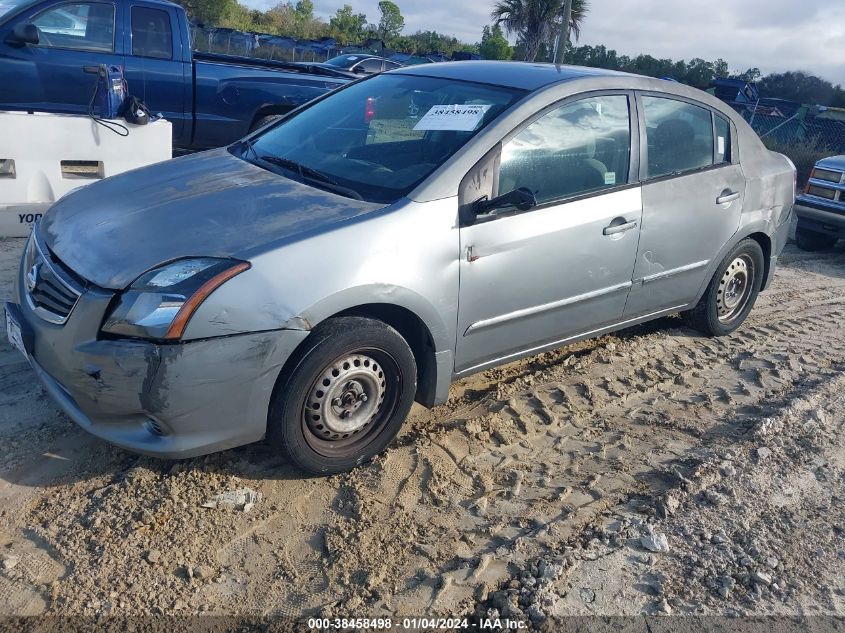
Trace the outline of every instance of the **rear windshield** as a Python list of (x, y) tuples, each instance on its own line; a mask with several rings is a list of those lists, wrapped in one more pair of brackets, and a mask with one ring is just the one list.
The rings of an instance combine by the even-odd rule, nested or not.
[(336, 57), (330, 59), (325, 62), (326, 64), (342, 68), (348, 68), (365, 58), (364, 56), (350, 55), (344, 55)]
[(13, 12), (27, 5), (33, 4), (36, 0), (0, 0), (0, 21)]
[(475, 83), (399, 74), (385, 74), (350, 85), (233, 149), (241, 157), (260, 166), (349, 197), (382, 203), (391, 203), (405, 196), (482, 129), (524, 95), (525, 91)]

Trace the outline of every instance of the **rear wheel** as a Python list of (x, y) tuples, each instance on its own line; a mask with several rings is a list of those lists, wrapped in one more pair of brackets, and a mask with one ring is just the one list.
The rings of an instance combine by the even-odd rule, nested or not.
[(720, 336), (729, 334), (738, 328), (745, 320), (753, 307), (763, 282), (764, 264), (764, 256), (760, 246), (754, 239), (746, 239), (739, 243), (723, 260), (699, 302), (687, 315), (690, 324), (695, 328), (711, 336)]
[(812, 252), (826, 250), (832, 248), (836, 243), (838, 239), (837, 237), (799, 227), (796, 231), (796, 242), (799, 248), (805, 251)]
[(302, 469), (316, 474), (330, 474), (349, 470), (378, 454), (395, 438), (411, 407), (416, 389), (416, 367), (412, 351), (398, 332), (380, 321), (359, 317), (342, 317), (328, 321), (317, 328), (297, 356), (293, 368), (280, 378), (275, 391), (268, 420), (268, 438), (285, 453), (288, 458)]

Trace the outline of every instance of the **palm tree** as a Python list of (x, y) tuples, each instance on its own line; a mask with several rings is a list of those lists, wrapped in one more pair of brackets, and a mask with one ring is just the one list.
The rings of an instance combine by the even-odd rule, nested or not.
[[(562, 26), (565, 0), (498, 0), (490, 16), (494, 22), (503, 26), (509, 34), (519, 34), (525, 46), (525, 61), (534, 61), (542, 43), (550, 41)], [(577, 40), (580, 35), (581, 28), (588, 9), (587, 0), (572, 0), (572, 9), (570, 21), (570, 28)]]

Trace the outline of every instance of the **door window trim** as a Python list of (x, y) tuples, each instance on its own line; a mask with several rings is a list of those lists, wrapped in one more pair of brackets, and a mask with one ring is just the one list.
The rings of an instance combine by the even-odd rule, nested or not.
[[(639, 148), (639, 171), (638, 180), (640, 184), (645, 185), (686, 177), (732, 166), (739, 164), (738, 155), (736, 148), (737, 131), (731, 117), (704, 103), (696, 100), (678, 95), (645, 90), (634, 90), (639, 116), (639, 138), (644, 139)], [(712, 159), (714, 164), (698, 168), (651, 178), (647, 177), (648, 163), (648, 139), (643, 97), (651, 97), (680, 102), (701, 108), (709, 112), (711, 117), (711, 128), (713, 132), (713, 140)], [(730, 150), (731, 158), (730, 162), (715, 163), (716, 157), (716, 140), (715, 119), (717, 115), (728, 121), (731, 135), (730, 142)]]
[[(617, 89), (615, 90), (596, 90), (574, 94), (546, 105), (523, 121), (502, 137), (493, 150), (501, 156), (502, 147), (534, 123), (551, 112), (567, 105), (591, 98), (611, 96), (626, 96), (628, 100), (629, 114), (630, 146), (628, 182), (596, 190), (571, 195), (546, 201), (526, 211), (511, 209), (480, 216), (476, 218), (473, 224), (480, 224), (508, 217), (530, 213), (599, 196), (622, 191), (641, 186), (639, 178), (639, 154), (638, 149), (640, 133), (637, 123), (639, 106), (635, 98), (635, 90)], [(490, 151), (467, 172), (473, 171), (479, 164), (490, 160)], [(496, 190), (494, 195), (500, 195), (500, 191)], [(462, 221), (461, 226), (469, 225)]]
[(63, 6), (85, 4), (95, 4), (106, 5), (112, 7), (112, 45), (111, 50), (102, 50), (64, 46), (51, 46), (39, 44), (30, 45), (33, 47), (51, 50), (67, 50), (86, 53), (92, 53), (109, 54), (113, 55), (120, 54), (117, 49), (117, 15), (118, 7), (115, 3), (101, 0), (71, 0), (55, 4), (36, 13), (27, 18), (26, 22), (32, 24), (35, 19), (47, 12), (59, 8)]
[[(165, 6), (160, 7), (142, 3), (132, 3), (129, 7), (128, 15), (129, 21), (129, 28), (127, 29), (129, 41), (128, 46), (129, 56), (147, 59), (160, 60), (165, 62), (172, 61), (177, 61), (176, 56), (177, 56), (176, 45), (174, 42), (174, 24), (179, 25), (178, 20), (174, 21), (172, 12)], [(171, 52), (170, 57), (158, 57), (147, 55), (142, 55), (134, 53), (133, 10), (138, 8), (161, 11), (166, 14), (170, 30), (170, 44)], [(181, 44), (181, 31), (179, 34)]]

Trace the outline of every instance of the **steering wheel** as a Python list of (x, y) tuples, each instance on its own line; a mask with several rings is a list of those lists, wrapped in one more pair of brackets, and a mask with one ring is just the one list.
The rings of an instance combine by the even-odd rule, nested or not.
[(344, 162), (345, 167), (352, 167), (353, 169), (360, 168), (361, 172), (366, 174), (373, 175), (378, 174), (382, 176), (391, 176), (394, 172), (390, 169), (378, 163), (361, 159), (357, 159), (347, 158)]

